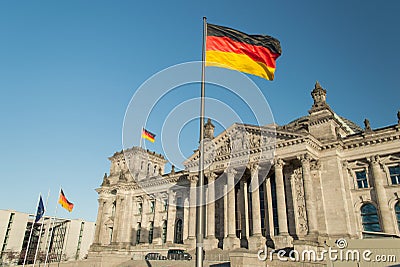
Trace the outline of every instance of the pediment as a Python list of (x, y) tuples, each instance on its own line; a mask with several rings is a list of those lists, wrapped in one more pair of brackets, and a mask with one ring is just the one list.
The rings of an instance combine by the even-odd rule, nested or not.
[(399, 163), (400, 161), (400, 157), (392, 155), (388, 155), (390, 156), (384, 157), (381, 158), (381, 162), (384, 164)]
[(350, 169), (364, 168), (368, 168), (369, 164), (365, 162), (357, 160), (356, 161), (349, 163), (348, 166)]
[[(248, 155), (252, 153), (252, 151), (262, 151), (266, 149), (268, 150), (278, 144), (278, 143), (305, 137), (304, 135), (283, 130), (277, 130), (275, 125), (270, 125), (262, 126), (242, 124), (235, 123), (217, 136), (212, 140), (206, 140), (204, 145), (205, 149), (205, 160), (212, 160), (219, 158), (229, 157), (230, 158), (243, 155)], [(184, 162), (185, 168), (198, 160), (199, 156), (198, 149), (196, 152)]]

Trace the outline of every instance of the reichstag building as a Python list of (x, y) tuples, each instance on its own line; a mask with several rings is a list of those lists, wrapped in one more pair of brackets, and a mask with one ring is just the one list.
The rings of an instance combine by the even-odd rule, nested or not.
[[(283, 126), (274, 125), (260, 126), (236, 123), (215, 137), (213, 123), (209, 119), (205, 125), (205, 135), (213, 146), (213, 151), (206, 155), (205, 188), (206, 205), (205, 212), (206, 217), (204, 243), (206, 258), (216, 252), (229, 256), (234, 251), (253, 252), (265, 246), (276, 249), (285, 248), (301, 249), (323, 247), (327, 240), (345, 238), (349, 240), (383, 236), (400, 237), (400, 112), (393, 116), (394, 125), (372, 130), (367, 119), (361, 127), (336, 113), (326, 102), (326, 90), (317, 82), (311, 93), (314, 102), (307, 114)], [(166, 161), (162, 155), (138, 147), (134, 147), (125, 151), (117, 152), (109, 158), (111, 165), (109, 174), (105, 174), (101, 186), (96, 190), (98, 194), (98, 211), (94, 241), (89, 254), (89, 258), (112, 256), (115, 262), (143, 256), (150, 251), (163, 251), (169, 248), (182, 248), (193, 252), (196, 245), (196, 190), (199, 155), (197, 151), (184, 162), (185, 170), (176, 171), (173, 167), (169, 173), (163, 172)]]

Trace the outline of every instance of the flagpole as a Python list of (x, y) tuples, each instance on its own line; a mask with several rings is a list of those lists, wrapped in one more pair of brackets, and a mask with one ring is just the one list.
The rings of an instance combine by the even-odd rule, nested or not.
[(143, 128), (144, 130), (143, 125), (141, 130), (140, 137), (140, 143), (139, 147), (142, 148), (142, 140)]
[[(51, 231), (50, 233), (50, 229), (47, 237), (51, 236), (48, 239), (48, 247), (47, 247), (45, 260), (44, 267), (46, 267), (49, 253), (51, 240), (51, 237), (54, 232), (54, 227), (56, 216), (58, 205), (58, 199), (57, 202), (54, 215), (51, 221), (50, 220), (51, 226)], [(61, 185), (59, 191), (59, 197), (61, 193)]]
[(199, 155), (200, 153), (199, 162), (199, 169), (198, 196), (198, 202), (196, 221), (196, 232), (196, 267), (203, 267), (204, 248), (203, 250), (205, 220), (204, 207), (204, 143), (203, 145), (204, 137), (204, 128), (205, 106), (205, 51), (206, 47), (207, 27), (206, 17), (203, 17), (203, 34), (202, 57), (202, 63), (201, 86), (201, 97), (200, 120), (200, 142)]
[(28, 240), (28, 242), (24, 258), (23, 265), (24, 266), (25, 266), (27, 258), (27, 256), (29, 249), (31, 239), (32, 235), (35, 222), (36, 218), (37, 208), (38, 207), (41, 195), (41, 193), (39, 193), (38, 199), (36, 207), (36, 212), (33, 219), (31, 228), (30, 233)]
[(43, 228), (43, 227), (45, 220), (46, 208), (48, 204), (49, 194), (50, 194), (50, 190), (49, 188), (46, 200), (46, 202), (43, 215), (42, 214), (43, 221), (40, 228), (38, 240), (38, 244), (36, 249), (33, 265), (34, 267), (37, 259), (37, 254), (39, 250), (40, 245), (41, 235)]

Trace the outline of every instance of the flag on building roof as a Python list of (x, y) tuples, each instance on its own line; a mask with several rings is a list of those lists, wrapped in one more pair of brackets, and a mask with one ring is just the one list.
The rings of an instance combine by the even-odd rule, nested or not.
[(66, 209), (70, 212), (71, 212), (74, 206), (74, 204), (68, 201), (64, 194), (63, 190), (61, 189), (59, 198), (58, 203), (61, 204), (62, 207)]
[(155, 137), (156, 135), (152, 133), (151, 132), (146, 130), (147, 129), (142, 128), (142, 138), (149, 140), (149, 141), (154, 143), (155, 139)]
[(41, 195), (39, 198), (39, 202), (38, 205), (35, 219), (35, 223), (39, 221), (43, 216), (45, 211), (45, 209)]
[(267, 35), (249, 35), (239, 31), (226, 27), (211, 24), (207, 24), (206, 49), (206, 66), (212, 66), (228, 68), (262, 77), (268, 80), (273, 80), (276, 66), (276, 59), (280, 56), (282, 51), (279, 40)]

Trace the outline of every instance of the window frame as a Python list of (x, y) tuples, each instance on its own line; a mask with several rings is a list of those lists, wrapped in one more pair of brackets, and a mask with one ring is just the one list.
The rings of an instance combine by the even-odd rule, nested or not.
[[(400, 185), (400, 164), (392, 164), (387, 166), (388, 170), (389, 180), (391, 185)], [(398, 170), (398, 172), (393, 175), (391, 173), (391, 168), (397, 168)], [(397, 183), (393, 183), (393, 180), (392, 176), (395, 176), (395, 179), (397, 179)]]
[[(354, 172), (355, 183), (356, 189), (366, 189), (370, 188), (370, 183), (369, 179), (368, 170), (367, 168), (362, 168), (360, 169), (355, 169)], [(365, 173), (365, 178), (361, 180), (357, 176), (358, 173), (363, 173), (361, 172)], [(360, 187), (359, 184), (360, 180), (362, 182), (363, 180), (366, 184), (366, 186)]]
[[(378, 208), (371, 202), (365, 202), (367, 203), (363, 203), (360, 208), (360, 214), (362, 229), (363, 231), (372, 232), (376, 232), (380, 233), (383, 232), (380, 215), (379, 214)], [(363, 208), (368, 206), (371, 207), (373, 207), (375, 211), (375, 213), (367, 213), (363, 212)], [(366, 225), (375, 225), (379, 226), (379, 231), (377, 231), (369, 229), (366, 228)], [(376, 216), (377, 220), (378, 221), (369, 221), (363, 219), (365, 218), (371, 218), (371, 216)]]

